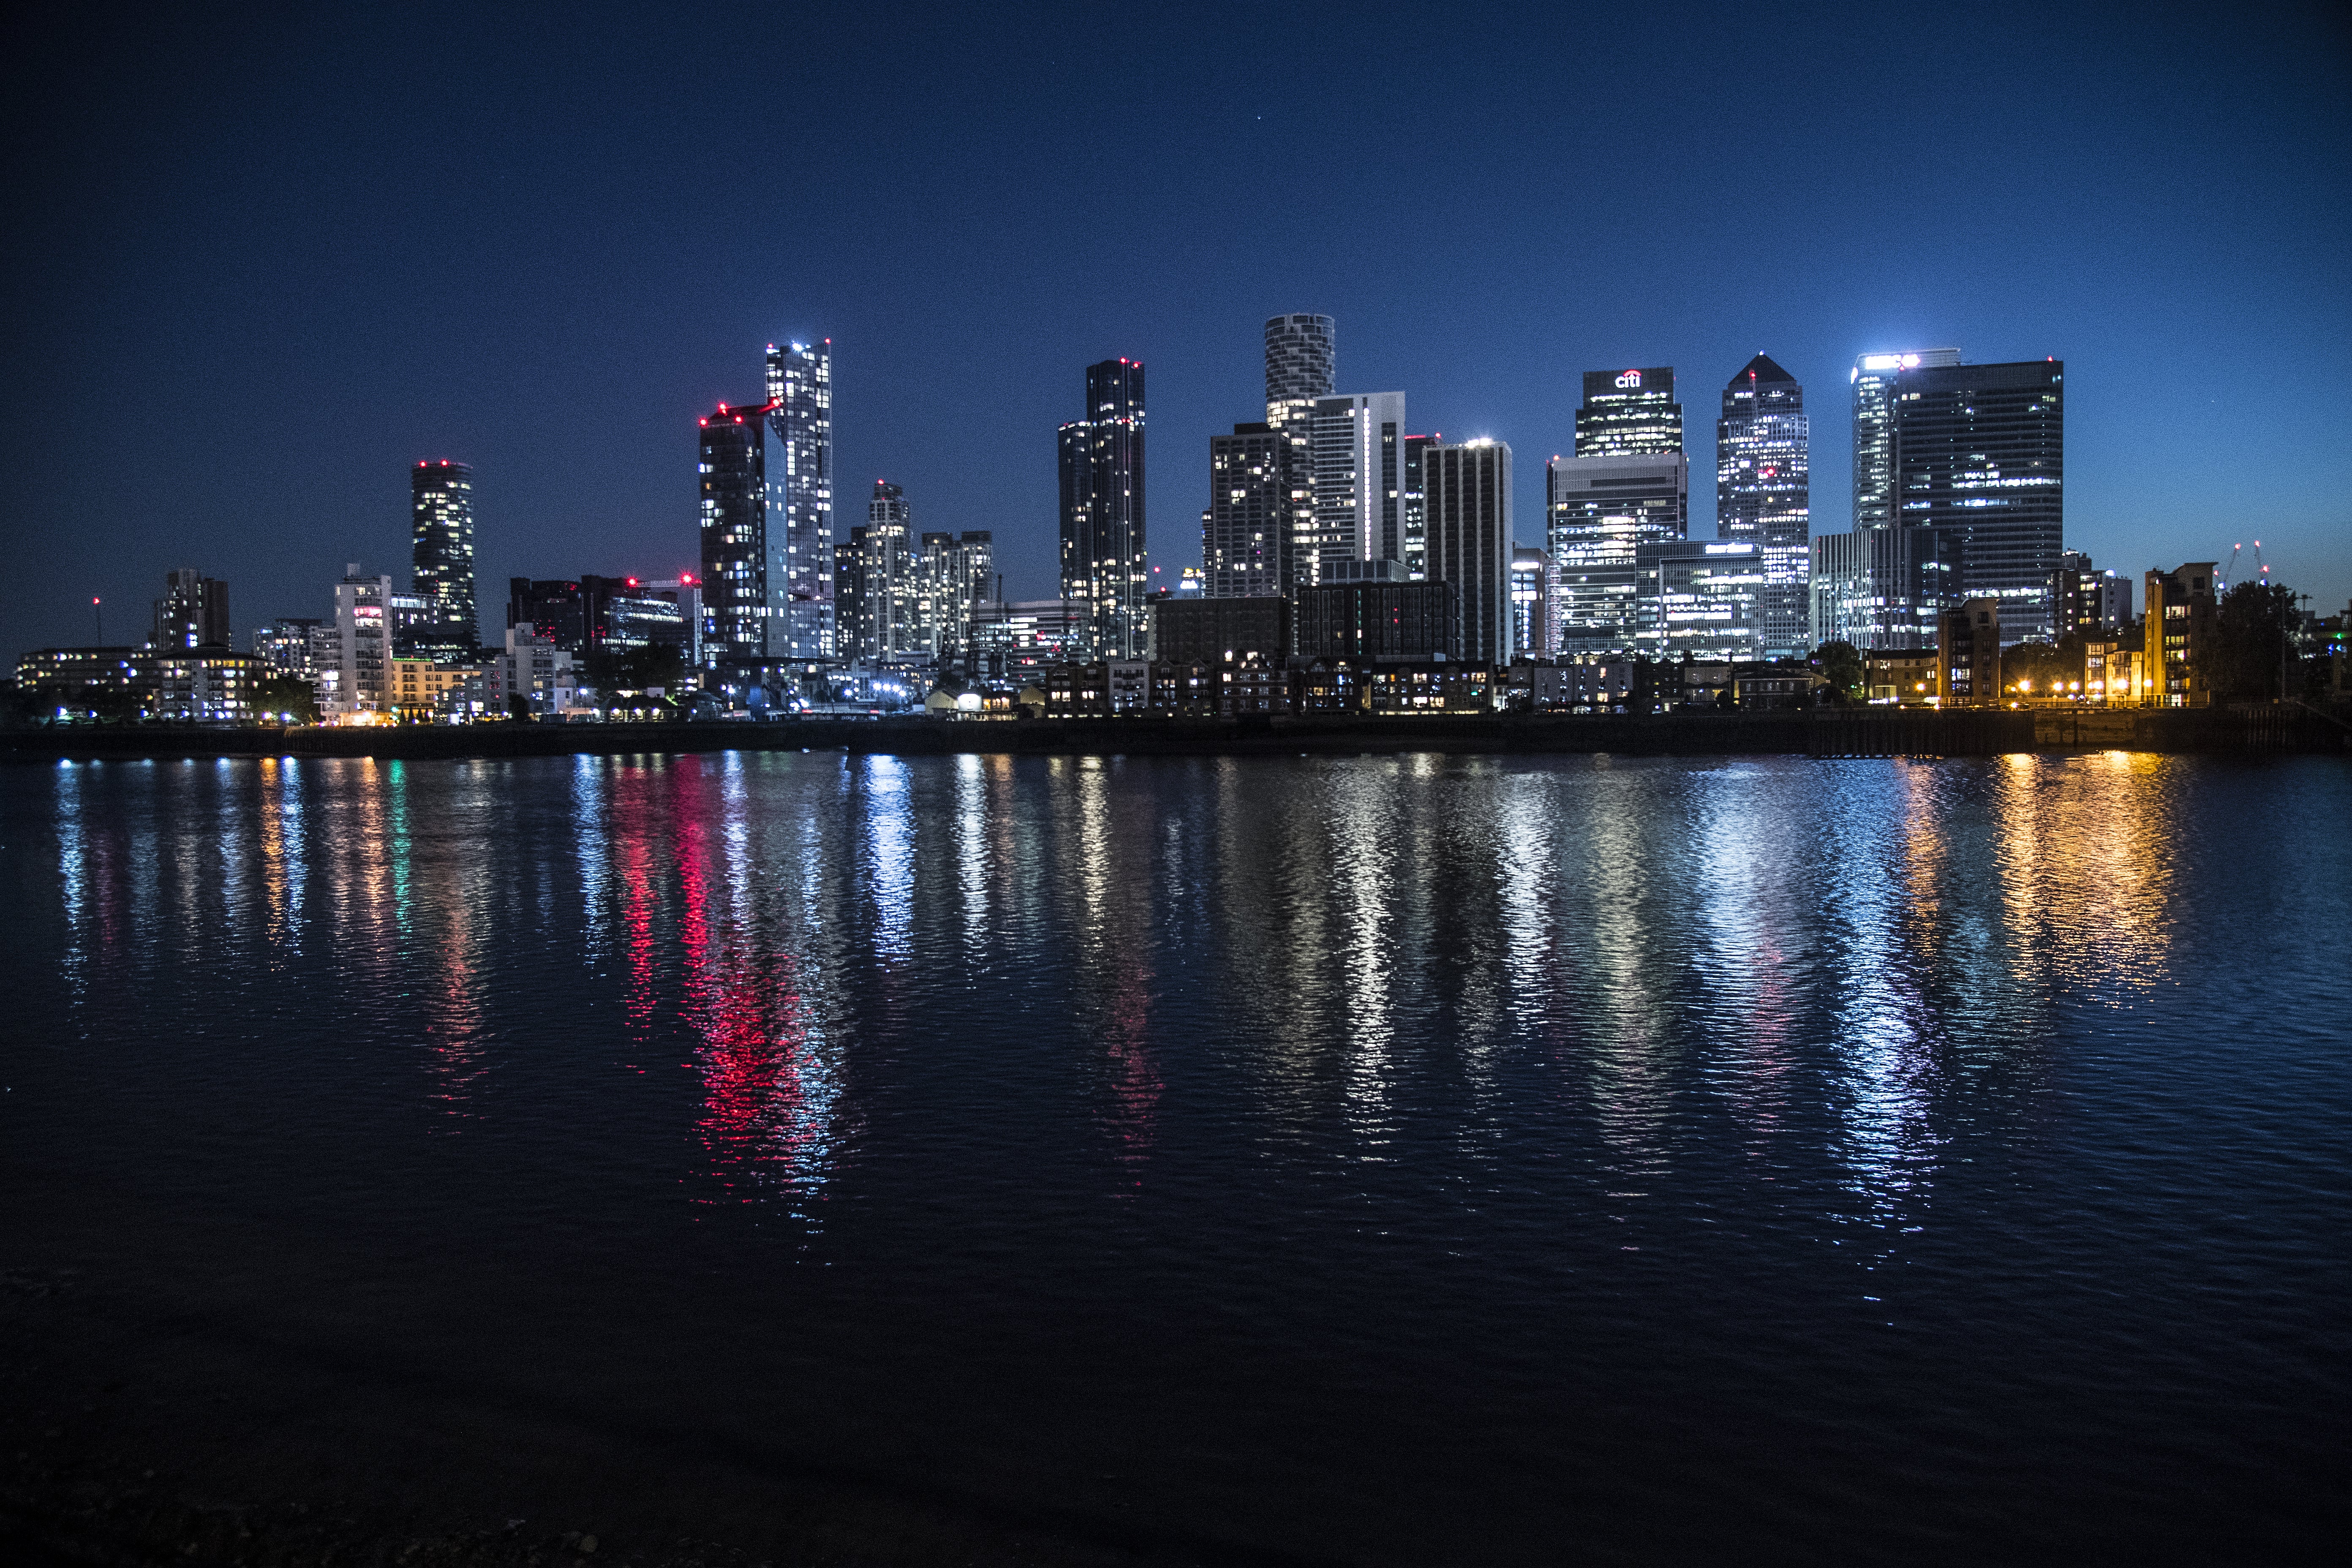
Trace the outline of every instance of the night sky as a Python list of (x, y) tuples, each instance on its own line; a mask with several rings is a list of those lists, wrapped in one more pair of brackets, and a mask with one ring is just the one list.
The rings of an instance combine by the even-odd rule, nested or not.
[(1127, 354), (1150, 367), (1149, 533), (1165, 578), (1197, 560), (1209, 435), (1262, 414), (1261, 322), (1289, 310), (1337, 317), (1339, 391), (1405, 390), (1413, 427), (1512, 444), (1519, 538), (1540, 542), (1544, 459), (1567, 447), (1583, 370), (1674, 364), (1694, 458), (1693, 533), (1713, 537), (1713, 426), (1721, 385), (1759, 350), (1796, 374), (1811, 400), (1814, 531), (1850, 527), (1848, 367), (1862, 351), (1957, 344), (1970, 362), (2056, 356), (2068, 362), (2067, 542), (2133, 574), (2251, 542), (2324, 614), (2352, 595), (2352, 58), (2336, 7), (2249, 4), (2203, 9), (2013, 6), (1205, 7), (917, 8), (490, 6), (158, 14), (87, 7), (10, 25), (5, 527), (21, 577), (0, 622), (0, 653), (92, 639), (89, 596), (104, 596), (110, 641), (142, 640), (166, 569), (188, 564), (229, 580), (239, 639), (277, 614), (322, 615), (346, 561), (407, 576), (408, 465), (447, 456), (476, 466), (480, 609), (495, 637), (509, 574), (670, 574), (696, 565), (695, 416), (761, 394), (763, 345), (791, 336), (835, 340), (837, 531), (858, 521), (877, 476), (904, 484), (919, 528), (993, 530), (1013, 597), (1055, 592), (1055, 426), (1079, 415), (1085, 363)]

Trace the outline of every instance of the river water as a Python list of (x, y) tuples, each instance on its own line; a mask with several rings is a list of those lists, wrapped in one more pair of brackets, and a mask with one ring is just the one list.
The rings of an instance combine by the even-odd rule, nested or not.
[(2343, 1523), (2352, 1123), (2352, 772), (2321, 758), (2244, 763), (2118, 753), (1959, 760), (925, 758), (791, 752), (408, 763), (361, 760), (68, 764), (0, 772), (7, 927), (5, 1158), (19, 1257), (67, 1261), (190, 1331), (281, 1345), (283, 1364), (341, 1367), (330, 1413), (292, 1373), (280, 1417), (320, 1455), (365, 1452), (374, 1412), (415, 1384), (478, 1450), (586, 1431), (647, 1488), (710, 1454), (749, 1476), (821, 1473), (1198, 1555), (1381, 1563), (1742, 1557), (2287, 1554)]

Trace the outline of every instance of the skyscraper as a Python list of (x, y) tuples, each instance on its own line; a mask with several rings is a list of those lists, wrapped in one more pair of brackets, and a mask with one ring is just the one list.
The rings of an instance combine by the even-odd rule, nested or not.
[(2053, 358), (2039, 362), (1903, 367), (1894, 378), (1895, 516), (1902, 528), (1934, 527), (1960, 539), (1960, 592), (1965, 597), (1999, 599), (2001, 637), (2010, 642), (2054, 637), (2053, 580), (2063, 551), (2063, 363)]
[(1268, 408), (1307, 402), (1332, 395), (1335, 374), (1335, 328), (1332, 317), (1317, 314), (1287, 314), (1268, 319), (1265, 330), (1266, 400)]
[(1675, 401), (1674, 372), (1671, 366), (1588, 372), (1583, 374), (1583, 403), (1575, 415), (1573, 453), (1577, 458), (1678, 455), (1685, 453), (1682, 407)]
[(1086, 369), (1087, 417), (1059, 429), (1062, 597), (1085, 607), (1093, 657), (1124, 659), (1142, 657), (1150, 637), (1144, 602), (1148, 576), (1145, 504), (1145, 381), (1142, 363), (1121, 358), (1099, 363)]
[(1318, 397), (1307, 405), (1307, 448), (1310, 458), (1312, 535), (1297, 541), (1300, 552), (1314, 558), (1295, 563), (1302, 583), (1340, 578), (1349, 562), (1402, 559), (1401, 502), (1402, 447), (1406, 437), (1403, 393), (1389, 393)]
[[(782, 483), (773, 470), (783, 467), (782, 445), (769, 426), (773, 403), (737, 407), (723, 404), (699, 421), (699, 518), (703, 597), (702, 658), (707, 669), (733, 662), (794, 658), (786, 530), (781, 524)], [(829, 580), (824, 611), (831, 611)]]
[(1422, 469), (1427, 520), (1429, 579), (1453, 584), (1457, 594), (1463, 658), (1477, 663), (1507, 664), (1511, 654), (1510, 566), (1512, 556), (1510, 447), (1501, 442), (1476, 440), (1458, 445), (1434, 444), (1423, 448)]
[(1555, 458), (1547, 468), (1548, 543), (1559, 581), (1559, 651), (1570, 654), (1631, 650), (1643, 618), (1637, 604), (1642, 584), (1636, 559), (1642, 546), (1681, 542), (1687, 505), (1687, 458), (1678, 454)]
[(926, 610), (923, 575), (909, 507), (899, 486), (878, 479), (869, 501), (866, 524), (851, 533), (857, 581), (856, 624), (837, 626), (837, 645), (844, 656), (887, 664), (929, 663), (937, 653)]
[(1211, 503), (1202, 515), (1202, 564), (1205, 598), (1273, 597), (1286, 593), (1293, 583), (1286, 440), (1265, 422), (1236, 423), (1231, 434), (1211, 437)]
[(1285, 509), (1283, 555), (1293, 584), (1315, 581), (1322, 558), (1315, 512), (1313, 429), (1315, 403), (1333, 395), (1336, 360), (1336, 333), (1332, 317), (1295, 312), (1268, 319), (1265, 327), (1266, 425), (1281, 439)]
[(991, 596), (992, 579), (992, 537), (989, 531), (966, 531), (959, 535), (943, 531), (925, 532), (920, 537), (920, 558), (918, 568), (923, 586), (922, 617), (936, 658), (969, 668), (975, 651), (974, 635), (981, 605)]
[(1423, 470), (1423, 454), (1430, 447), (1442, 443), (1442, 432), (1426, 435), (1409, 435), (1404, 438), (1401, 479), (1400, 517), (1401, 522), (1401, 559), (1411, 582), (1427, 578), (1427, 519)]
[(1896, 526), (1894, 489), (1894, 412), (1895, 378), (1906, 369), (1958, 365), (1961, 354), (1956, 347), (1859, 355), (1849, 378), (1853, 398), (1853, 527), (1857, 530)]
[(166, 574), (166, 595), (154, 601), (152, 648), (178, 651), (199, 648), (228, 648), (232, 637), (226, 582), (208, 577), (193, 568), (173, 570)]
[(1551, 658), (1558, 652), (1556, 605), (1558, 573), (1547, 550), (1514, 544), (1510, 570), (1511, 641), (1514, 657)]
[(416, 643), (459, 654), (471, 652), (478, 639), (475, 582), (471, 469), (467, 465), (445, 460), (415, 463), (412, 470), (413, 557), (412, 592), (428, 605), (428, 624), (418, 630)]
[(1762, 576), (1756, 629), (1764, 658), (1793, 657), (1808, 651), (1810, 551), (1809, 427), (1801, 384), (1772, 360), (1759, 353), (1726, 387), (1717, 432), (1717, 539), (1758, 545)]
[(830, 339), (813, 344), (767, 345), (767, 419), (779, 446), (780, 471), (768, 475), (775, 488), (770, 504), (782, 549), (772, 552), (778, 567), (772, 586), (770, 658), (814, 661), (835, 657), (833, 521)]

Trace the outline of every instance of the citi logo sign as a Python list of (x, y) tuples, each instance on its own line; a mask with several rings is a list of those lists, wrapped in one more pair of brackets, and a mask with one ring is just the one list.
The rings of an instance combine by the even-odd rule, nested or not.
[(1615, 380), (1615, 385), (1620, 388), (1639, 388), (1641, 384), (1641, 372), (1637, 370), (1628, 370), (1618, 376)]

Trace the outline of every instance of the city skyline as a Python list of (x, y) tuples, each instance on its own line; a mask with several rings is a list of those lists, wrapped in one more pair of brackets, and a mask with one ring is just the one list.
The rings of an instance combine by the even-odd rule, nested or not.
[[(241, 622), (320, 613), (318, 584), (354, 558), (387, 572), (408, 557), (408, 498), (382, 476), (441, 457), (473, 466), (480, 578), (692, 569), (677, 436), (686, 416), (758, 394), (747, 353), (764, 342), (838, 340), (836, 466), (853, 494), (884, 474), (922, 499), (926, 527), (992, 530), (1009, 597), (1055, 591), (1054, 482), (1034, 433), (1068, 419), (1074, 368), (1123, 353), (1150, 362), (1163, 472), (1154, 558), (1163, 580), (1192, 561), (1189, 521), (1206, 503), (1203, 445), (1263, 407), (1261, 323), (1276, 312), (1321, 311), (1340, 326), (1339, 389), (1403, 388), (1415, 430), (1511, 443), (1518, 542), (1540, 544), (1545, 455), (1568, 452), (1583, 371), (1671, 363), (1688, 385), (1686, 452), (1703, 476), (1714, 455), (1706, 399), (1759, 351), (1813, 389), (1812, 531), (1847, 527), (1852, 448), (1835, 387), (1861, 354), (1958, 342), (1974, 362), (2070, 361), (2068, 546), (2131, 574), (2252, 542), (2325, 612), (2352, 594), (2350, 305), (2341, 68), (2283, 16), (2205, 49), (2063, 18), (2018, 20), (1935, 44), (1933, 87), (1905, 96), (1906, 139), (1938, 132), (1950, 153), (1914, 194), (1929, 206), (1998, 180), (2010, 203), (1972, 247), (1890, 222), (1886, 137), (1853, 133), (1853, 83), (1918, 78), (1916, 47), (1831, 16), (1771, 24), (1727, 10), (1698, 15), (1654, 117), (1566, 132), (1507, 106), (1563, 28), (1577, 32), (1576, 90), (1590, 97), (1655, 47), (1626, 18), (1530, 23), (1500, 74), (1452, 42), (1423, 61), (1406, 101), (1360, 61), (1297, 83), (1284, 73), (1286, 20), (1248, 63), (1171, 32), (1034, 53), (1010, 26), (976, 20), (912, 41), (857, 22), (829, 31), (793, 76), (853, 79), (879, 58), (969, 130), (941, 148), (934, 107), (857, 141), (832, 132), (738, 192), (685, 153), (736, 120), (678, 97), (679, 81), (758, 85), (778, 41), (761, 32), (732, 59), (614, 14), (583, 14), (586, 35), (625, 34), (651, 74), (633, 86), (568, 58), (497, 118), (470, 106), (511, 27), (487, 18), (459, 29), (482, 47), (452, 57), (387, 22), (320, 23), (259, 47), (240, 22), (205, 40), (159, 32), (109, 49), (110, 85), (70, 105), (39, 100), (81, 152), (29, 186), (7, 440), (20, 484), (8, 517), (41, 593), (0, 624), (11, 651), (83, 637), (90, 596), (144, 606), (155, 571), (185, 563), (237, 584)], [(1210, 245), (1198, 216), (1234, 164), (1369, 115), (1387, 152), (1339, 159), (1301, 202), (1244, 214)], [(1146, 49), (1156, 66), (1129, 118), (1068, 167), (1040, 161), (1088, 81), (1131, 71)], [(1337, 205), (1443, 171), (1432, 218), (1375, 254), (1328, 220)], [(1767, 33), (1777, 58), (1800, 58), (1786, 113), (1763, 135), (1732, 140), (1733, 105)], [(74, 410), (149, 387), (168, 364), (174, 415), (119, 451)], [(1133, 225), (1112, 234), (1054, 205), (1117, 156), (1137, 161)], [(209, 455), (269, 441), (302, 427), (257, 493), (215, 498), (199, 480)], [(463, 221), (425, 226), (361, 194), (422, 180), (447, 187)], [(1602, 208), (1644, 237), (1641, 267), (1594, 268), (1579, 237)], [(271, 81), (313, 79), (349, 107), (329, 124), (306, 127)], [(1424, 122), (1426, 94), (1460, 79), (1491, 86), (1460, 123)], [(173, 84), (200, 66), (242, 108), (220, 116)], [(609, 134), (585, 135), (577, 100), (610, 88)], [(1689, 536), (1714, 533), (1713, 486), (1692, 497)], [(976, 86), (1009, 60), (1034, 91)], [(1990, 127), (1966, 108), (1991, 92), (2012, 107)], [(515, 419), (562, 387), (562, 421)], [(311, 159), (349, 177), (323, 190), (303, 173)], [(1556, 195), (1569, 156), (1587, 184)]]

